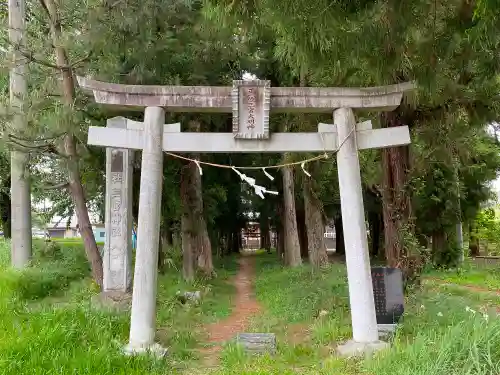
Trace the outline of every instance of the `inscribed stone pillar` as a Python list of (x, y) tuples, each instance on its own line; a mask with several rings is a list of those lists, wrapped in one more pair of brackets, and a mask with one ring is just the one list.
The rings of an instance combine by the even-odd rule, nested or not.
[[(106, 233), (103, 264), (104, 282), (104, 291), (115, 291), (126, 292), (130, 290), (131, 282), (132, 244), (131, 245), (132, 227), (132, 171), (133, 151), (125, 149), (106, 148), (106, 190), (105, 213), (105, 227)], [(126, 118), (114, 118), (108, 120), (107, 126), (114, 128), (126, 128)]]
[(356, 124), (353, 112), (348, 108), (340, 108), (334, 112), (334, 121), (338, 131), (338, 140), (340, 147), (337, 154), (337, 159), (342, 218), (344, 224), (344, 235), (352, 324), (354, 342), (363, 343), (374, 343), (378, 341), (378, 333), (372, 283), (362, 192), (361, 180), (355, 129)]
[(162, 141), (165, 112), (163, 108), (155, 107), (147, 107), (145, 111), (140, 189), (137, 246), (132, 300), (131, 323), (129, 344), (125, 352), (132, 353), (140, 353), (146, 351), (153, 351), (157, 354), (164, 354), (164, 352), (158, 345), (154, 344), (155, 332), (156, 303), (158, 253), (161, 205), (163, 170), (162, 171), (163, 158)]

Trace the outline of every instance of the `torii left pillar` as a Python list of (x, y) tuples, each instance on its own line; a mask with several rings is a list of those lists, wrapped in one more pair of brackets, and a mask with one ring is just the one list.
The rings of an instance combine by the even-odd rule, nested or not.
[(132, 302), (131, 321), (129, 343), (125, 350), (129, 354), (134, 354), (148, 352), (160, 356), (166, 355), (166, 350), (154, 342), (156, 327), (156, 302), (158, 253), (161, 207), (163, 168), (163, 151), (162, 147), (163, 135), (163, 125), (165, 117), (165, 109), (158, 107), (149, 107), (145, 109), (143, 140), (138, 222), (138, 232), (136, 258), (134, 277)]

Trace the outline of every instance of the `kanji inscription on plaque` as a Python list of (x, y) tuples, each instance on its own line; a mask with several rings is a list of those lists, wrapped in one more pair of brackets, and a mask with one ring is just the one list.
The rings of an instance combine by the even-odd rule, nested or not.
[(269, 121), (270, 99), (270, 81), (260, 80), (237, 80), (233, 82), (232, 96), (233, 110), (233, 133), (235, 138), (246, 139), (265, 139), (269, 138)]
[(403, 282), (401, 270), (395, 268), (383, 267), (374, 267), (371, 269), (377, 324), (393, 324), (397, 323), (403, 314), (404, 310), (404, 303)]

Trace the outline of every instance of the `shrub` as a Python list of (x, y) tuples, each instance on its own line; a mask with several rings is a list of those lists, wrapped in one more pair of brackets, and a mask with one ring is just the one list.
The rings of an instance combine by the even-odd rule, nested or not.
[[(21, 271), (8, 270), (4, 270), (0, 280), (0, 284), (3, 294), (7, 293), (23, 300), (33, 300), (46, 297), (55, 294), (69, 286), (71, 282), (85, 277), (89, 272), (89, 266), (82, 245), (76, 243), (71, 246), (65, 246), (63, 247), (56, 243), (33, 240), (33, 257), (32, 266)], [(8, 258), (5, 254), (9, 252), (9, 242), (4, 242), (0, 248), (0, 259), (2, 259), (2, 268), (6, 269), (9, 265), (8, 261), (4, 263), (3, 259)]]

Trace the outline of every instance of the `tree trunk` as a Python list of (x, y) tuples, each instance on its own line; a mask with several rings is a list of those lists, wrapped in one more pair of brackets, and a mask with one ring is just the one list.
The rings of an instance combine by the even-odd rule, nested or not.
[(171, 225), (172, 223), (169, 221), (168, 221), (164, 229), (164, 235), (163, 240), (166, 247), (172, 247), (174, 244), (173, 233)]
[(209, 238), (206, 222), (204, 218), (200, 218), (201, 232), (198, 233), (198, 237), (200, 242), (200, 251), (198, 257), (198, 268), (207, 276), (213, 276), (214, 271), (213, 264), (212, 250), (210, 236)]
[(321, 204), (320, 200), (315, 195), (313, 189), (313, 184), (310, 178), (303, 176), (303, 190), (305, 214), (305, 223), (307, 230), (307, 237), (309, 261), (313, 267), (318, 268), (328, 263), (328, 259), (324, 237), (324, 225)]
[(159, 244), (158, 255), (158, 262), (157, 267), (160, 274), (163, 274), (165, 271), (165, 262), (164, 243), (164, 238), (161, 227), (160, 230)]
[(269, 223), (269, 219), (266, 213), (261, 211), (259, 220), (260, 230), (260, 236), (261, 248), (270, 251), (271, 247), (270, 230)]
[(276, 224), (276, 232), (277, 236), (276, 251), (278, 258), (282, 263), (284, 260), (285, 243), (284, 224), (285, 220), (283, 200), (280, 200), (277, 205), (278, 220)]
[(439, 266), (445, 265), (447, 261), (442, 255), (447, 251), (448, 248), (446, 232), (443, 230), (437, 230), (432, 233), (432, 255), (434, 259), (435, 264)]
[[(195, 233), (197, 237), (196, 242), (198, 244), (197, 259), (197, 263), (198, 269), (208, 276), (212, 276), (214, 271), (213, 267), (212, 250), (211, 241), (208, 232), (206, 221), (204, 217), (204, 211), (202, 191), (202, 179), (197, 166), (192, 162), (190, 166), (191, 180), (193, 184), (194, 204), (192, 213), (195, 226)], [(189, 131), (196, 132), (200, 131), (200, 123), (197, 121), (191, 121), (189, 124)], [(194, 159), (199, 159), (199, 155), (194, 154), (190, 156)]]
[[(181, 172), (181, 198), (183, 210), (182, 219), (183, 260), (184, 278), (187, 280), (192, 280), (195, 271), (190, 269), (192, 266), (197, 268), (207, 275), (213, 275), (213, 267), (211, 243), (203, 213), (202, 183), (201, 176), (195, 163), (190, 163), (184, 166)], [(189, 131), (200, 131), (200, 123), (192, 120), (189, 124)], [(199, 159), (198, 155), (190, 155), (194, 159)]]
[(277, 231), (277, 245), (276, 250), (278, 258), (281, 262), (285, 262), (284, 261), (285, 238), (284, 231), (281, 229)]
[(469, 250), (470, 256), (475, 257), (480, 255), (480, 251), (479, 240), (476, 229), (475, 223), (470, 223), (469, 226)]
[(237, 253), (240, 251), (240, 229), (236, 226), (228, 233), (227, 248), (226, 254)]
[(233, 237), (232, 250), (233, 253), (239, 253), (242, 248), (242, 241), (241, 228), (237, 228), (233, 233)]
[(339, 216), (334, 219), (334, 223), (336, 239), (336, 254), (340, 254), (341, 255), (345, 254), (345, 244), (344, 240), (343, 227), (342, 218), (343, 217)]
[(308, 254), (308, 238), (306, 224), (306, 220), (304, 208), (300, 206), (296, 207), (296, 212), (297, 228), (299, 240), (301, 257), (303, 260), (307, 260), (309, 255)]
[(167, 224), (160, 227), (159, 250), (158, 255), (159, 253), (158, 260), (158, 269), (161, 274), (164, 274), (166, 271), (168, 250), (172, 245), (172, 232)]
[[(11, 222), (6, 227), (12, 226), (12, 240), (11, 245), (12, 265), (17, 268), (23, 268), (29, 263), (32, 253), (31, 208), (30, 182), (27, 168), (28, 154), (22, 151), (13, 150), (11, 154)], [(10, 71), (10, 104), (14, 114), (12, 124), (14, 131), (18, 132), (17, 136), (22, 136), (28, 125), (25, 110), (25, 102), (27, 94), (27, 82), (26, 78), (27, 70), (27, 61), (17, 50), (24, 48), (26, 27), (25, 21), (26, 17), (25, 0), (9, 0), (8, 4), (9, 16), (9, 38), (12, 45), (12, 67)]]
[(67, 159), (67, 164), (69, 184), (69, 188), (75, 208), (77, 218), (87, 257), (91, 264), (93, 277), (97, 284), (102, 288), (103, 278), (103, 266), (101, 254), (97, 246), (90, 221), (82, 184), (80, 178), (80, 173), (78, 163), (78, 157), (76, 151), (75, 140), (73, 136), (68, 134), (64, 140), (64, 146)]
[[(102, 289), (103, 277), (102, 258), (97, 246), (90, 221), (83, 188), (81, 181), (76, 146), (76, 139), (70, 130), (63, 139), (63, 146), (68, 174), (69, 189), (74, 203), (81, 235), (82, 236), (87, 256), (91, 264), (92, 272), (94, 279)], [(56, 3), (52, 0), (43, 0), (47, 14), (54, 48), (56, 56), (56, 62), (59, 67), (62, 78), (61, 84), (63, 95), (63, 101), (67, 109), (71, 110), (75, 100), (75, 87), (72, 69), (66, 52), (63, 46), (63, 42), (60, 17)]]
[(380, 214), (372, 212), (368, 214), (369, 225), (371, 236), (371, 257), (378, 257), (379, 255), (380, 242), (381, 238), (382, 226), (382, 222), (383, 220)]
[(5, 176), (3, 185), (0, 189), (0, 204), (2, 227), (4, 235), (4, 238), (9, 239), (11, 238), (11, 197), (9, 193), (10, 189), (10, 174), (9, 176)]
[(285, 242), (284, 255), (285, 264), (292, 267), (298, 266), (302, 264), (299, 239), (297, 227), (297, 223), (295, 205), (294, 182), (293, 170), (289, 167), (285, 167), (282, 169), (283, 177), (283, 191), (284, 199), (283, 197), (284, 209), (284, 238)]
[(194, 239), (195, 239), (193, 218), (191, 211), (193, 205), (192, 198), (190, 191), (192, 188), (190, 166), (188, 165), (184, 165), (181, 171), (180, 191), (182, 212), (181, 217), (182, 255), (183, 253), (183, 278), (187, 281), (193, 281), (195, 277), (195, 246)]
[[(385, 250), (386, 261), (388, 266), (403, 268), (407, 266), (404, 263), (406, 256), (403, 242), (401, 236), (403, 231), (409, 222), (411, 211), (411, 204), (409, 194), (405, 191), (407, 180), (407, 173), (409, 162), (409, 150), (408, 146), (387, 148), (382, 150), (383, 183), (382, 194), (382, 200), (384, 224)], [(396, 110), (391, 112), (385, 112), (381, 114), (381, 122), (383, 126), (388, 128), (404, 125), (400, 116)]]

